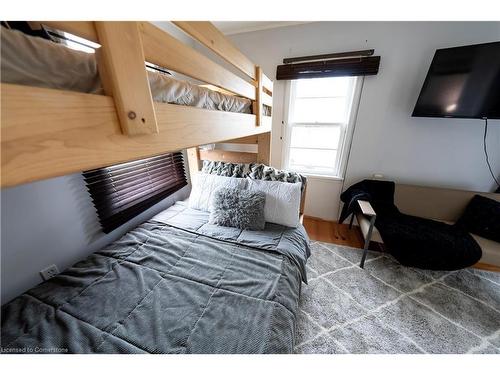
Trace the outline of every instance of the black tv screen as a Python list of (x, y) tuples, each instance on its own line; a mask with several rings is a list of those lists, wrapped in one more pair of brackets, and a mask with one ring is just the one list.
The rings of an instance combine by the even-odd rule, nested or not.
[(436, 51), (412, 115), (417, 117), (483, 118), (494, 119), (500, 119), (500, 42), (494, 42), (467, 46), (441, 49)]

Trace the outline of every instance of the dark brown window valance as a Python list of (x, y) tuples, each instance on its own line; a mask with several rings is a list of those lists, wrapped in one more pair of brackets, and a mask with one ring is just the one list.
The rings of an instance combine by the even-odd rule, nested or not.
[(185, 175), (183, 157), (181, 152), (175, 152), (144, 159), (83, 172), (84, 178), (98, 215), (103, 230), (106, 234), (118, 227), (181, 188), (187, 185), (187, 181)]
[(333, 59), (284, 64), (277, 67), (276, 80), (288, 80), (314, 78), (349, 76), (355, 76), (374, 75), (378, 73), (380, 61), (380, 56), (370, 56), (366, 57), (357, 57)]

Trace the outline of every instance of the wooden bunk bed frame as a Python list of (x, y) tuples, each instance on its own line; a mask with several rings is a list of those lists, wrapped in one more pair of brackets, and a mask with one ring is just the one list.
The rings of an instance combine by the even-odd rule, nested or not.
[[(1, 83), (1, 186), (6, 187), (138, 159), (176, 150), (188, 149), (188, 160), (192, 171), (199, 170), (199, 159), (209, 156), (195, 146), (217, 142), (240, 143), (255, 143), (259, 146), (256, 154), (215, 151), (219, 160), (234, 161), (233, 156), (239, 153), (237, 160), (259, 161), (269, 165), (271, 117), (263, 114), (263, 105), (272, 107), (273, 82), (209, 22), (173, 22), (176, 26), (223, 58), (246, 76), (245, 80), (148, 22), (73, 22), (45, 21), (41, 23), (55, 29), (61, 30), (100, 44), (96, 51), (99, 73), (106, 95), (83, 94), (75, 92)], [(145, 61), (177, 72), (224, 89), (253, 101), (253, 114), (225, 112), (171, 104), (153, 102), (145, 68)]]
[[(197, 172), (201, 170), (203, 160), (214, 161), (221, 161), (233, 163), (258, 163), (269, 164), (270, 160), (271, 136), (271, 132), (234, 139), (224, 142), (231, 144), (252, 144), (257, 145), (257, 152), (250, 152), (228, 151), (219, 149), (207, 150), (200, 149), (199, 147), (192, 147), (187, 150), (187, 154), (191, 181), (192, 181)], [(300, 222), (303, 223), (307, 186), (307, 180), (302, 189), (299, 211)]]

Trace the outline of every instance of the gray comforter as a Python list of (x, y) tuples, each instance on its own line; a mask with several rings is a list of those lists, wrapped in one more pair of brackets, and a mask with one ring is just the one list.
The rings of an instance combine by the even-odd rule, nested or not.
[(306, 282), (305, 263), (309, 253), (308, 239), (302, 226), (295, 230), (268, 223), (264, 231), (243, 231), (232, 228), (218, 227), (207, 224), (208, 214), (178, 203), (130, 232), (116, 242), (75, 265), (56, 277), (39, 285), (2, 307), (2, 352), (93, 353), (288, 353), (293, 351), (296, 314), (302, 279)]

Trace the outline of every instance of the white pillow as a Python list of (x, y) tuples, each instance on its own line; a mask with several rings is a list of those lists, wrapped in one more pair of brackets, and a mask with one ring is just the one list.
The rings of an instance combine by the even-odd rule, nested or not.
[(206, 211), (210, 211), (210, 204), (214, 191), (221, 187), (245, 189), (247, 183), (246, 179), (242, 178), (229, 177), (221, 176), (199, 172), (197, 173), (193, 184), (188, 206), (190, 208)]
[(299, 214), (301, 194), (301, 182), (293, 183), (289, 183), (278, 181), (274, 181), (256, 180), (248, 178), (248, 190), (257, 191), (263, 191), (266, 195), (264, 210), (265, 221), (295, 228), (300, 225)]

